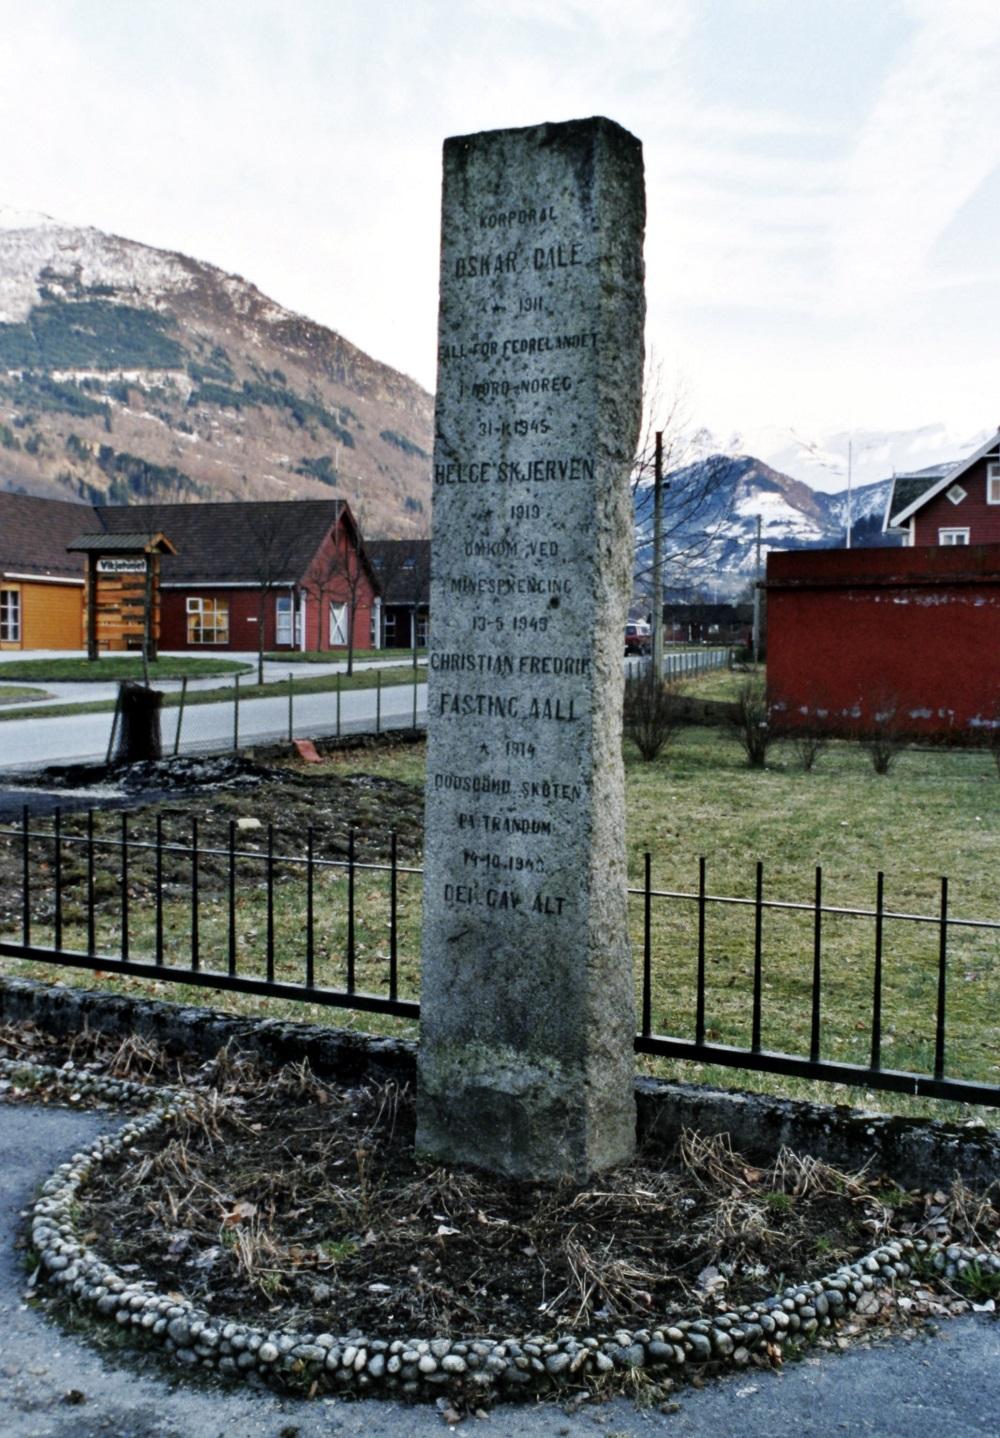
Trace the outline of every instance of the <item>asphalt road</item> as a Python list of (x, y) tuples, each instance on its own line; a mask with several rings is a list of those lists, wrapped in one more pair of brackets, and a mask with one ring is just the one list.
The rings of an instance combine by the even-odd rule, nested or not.
[[(13, 1247), (23, 1212), (37, 1188), (54, 1167), (116, 1121), (102, 1114), (0, 1104), (0, 1433), (5, 1438), (322, 1438), (335, 1434), (390, 1438), (421, 1438), (443, 1431), (442, 1417), (432, 1406), (404, 1407), (390, 1402), (286, 1399), (241, 1388), (184, 1385), (154, 1359), (107, 1358), (80, 1339), (60, 1330), (22, 1296), (26, 1281), (21, 1254)], [(476, 1438), (643, 1438), (647, 1435), (693, 1438), (995, 1438), (999, 1430), (1000, 1325), (991, 1319), (953, 1319), (936, 1338), (919, 1336), (878, 1347), (807, 1359), (780, 1374), (745, 1372), (698, 1390), (679, 1391), (677, 1413), (641, 1409), (624, 1400), (589, 1406), (571, 1416), (552, 1403), (496, 1408), (483, 1419), (469, 1418), (461, 1427)]]
[[(0, 722), (0, 772), (32, 771), (57, 763), (103, 761), (107, 753), (112, 721), (110, 712), (26, 720), (11, 719)], [(339, 729), (346, 733), (375, 729), (377, 707), (381, 728), (407, 727), (413, 722), (414, 692), (412, 684), (383, 687), (379, 701), (374, 688), (342, 692)], [(234, 704), (229, 700), (224, 702), (187, 707), (184, 712), (180, 753), (215, 752), (234, 747)], [(279, 693), (276, 697), (244, 700), (239, 705), (238, 741), (241, 748), (255, 742), (278, 742), (288, 737), (288, 693)], [(294, 737), (330, 737), (338, 731), (336, 693), (330, 692), (295, 696), (293, 709)], [(163, 710), (162, 734), (164, 753), (172, 753), (179, 709)], [(426, 684), (419, 684), (416, 693), (417, 722), (426, 719)]]

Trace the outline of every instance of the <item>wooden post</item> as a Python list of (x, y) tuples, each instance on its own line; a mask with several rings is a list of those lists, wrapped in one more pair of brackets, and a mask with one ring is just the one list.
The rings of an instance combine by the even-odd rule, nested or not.
[(87, 653), (88, 661), (98, 660), (97, 635), (97, 613), (96, 598), (97, 576), (96, 566), (98, 557), (92, 553), (86, 553), (86, 600), (87, 616), (86, 620), (87, 636)]

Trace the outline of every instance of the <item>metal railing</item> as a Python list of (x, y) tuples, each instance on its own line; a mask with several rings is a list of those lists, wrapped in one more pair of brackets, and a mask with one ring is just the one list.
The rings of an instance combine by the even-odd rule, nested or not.
[[(420, 867), (399, 862), (397, 834), (389, 833), (377, 858), (353, 828), (339, 841), (306, 829), (304, 852), (279, 850), (273, 825), (260, 829), (261, 845), (253, 846), (230, 820), (224, 843), (205, 844), (196, 817), (182, 840), (165, 838), (161, 814), (148, 837), (137, 837), (123, 811), (113, 832), (99, 832), (91, 810), (77, 833), (56, 812), (50, 827), (33, 827), (26, 809), (19, 826), (0, 828), (0, 840), (17, 859), (19, 883), (8, 913), (0, 916), (0, 956), (412, 1018), (418, 1018)], [(953, 1071), (948, 1006), (955, 991), (954, 950), (970, 935), (988, 935), (996, 950), (975, 960), (1000, 985), (1000, 922), (956, 917), (950, 912), (948, 879), (941, 880), (936, 914), (888, 908), (883, 873), (877, 874), (872, 907), (826, 903), (822, 869), (816, 867), (811, 901), (765, 898), (763, 864), (757, 863), (752, 895), (709, 893), (705, 858), (698, 861), (698, 888), (688, 891), (654, 887), (651, 854), (645, 854), (643, 885), (627, 891), (636, 908), (640, 1023), (636, 1051), (673, 1058), (977, 1104), (1000, 1105), (1000, 1083), (983, 1081), (981, 1071), (1000, 1072), (1000, 1054), (993, 1051), (972, 1078)], [(790, 943), (803, 977), (783, 983), (803, 1000), (785, 1020), (788, 1031), (802, 1030), (802, 1053), (765, 1047), (765, 1032), (775, 1028), (771, 956), (765, 944), (765, 919), (780, 913), (805, 926)], [(929, 991), (924, 1016), (932, 1058), (925, 1070), (886, 1067), (885, 1056), (901, 1011), (896, 1003), (901, 980)], [(834, 1004), (829, 994), (862, 951), (828, 943), (828, 928), (845, 919), (871, 932), (865, 1009), (855, 994)], [(887, 932), (899, 926), (930, 936), (930, 944), (902, 960), (887, 955)], [(997, 993), (982, 1003), (982, 1025), (996, 1022)], [(654, 1031), (668, 1002), (674, 1034)], [(864, 1062), (850, 1062), (835, 1051), (862, 1046)], [(684, 930), (679, 942), (663, 935), (664, 918)], [(743, 1032), (744, 1042), (723, 1042), (725, 1029)], [(740, 927), (725, 929), (725, 914)]]

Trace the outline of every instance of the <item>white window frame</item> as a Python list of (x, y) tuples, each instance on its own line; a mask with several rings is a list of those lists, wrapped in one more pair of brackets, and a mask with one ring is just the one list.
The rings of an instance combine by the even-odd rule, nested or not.
[(956, 483), (949, 488), (946, 492), (947, 499), (954, 505), (959, 505), (967, 496), (967, 491), (960, 485)]
[(284, 646), (292, 647), (294, 640), (294, 600), (292, 594), (288, 593), (280, 593), (275, 596), (275, 641), (276, 647)]
[(970, 531), (968, 527), (962, 528), (953, 527), (951, 528), (940, 528), (938, 532), (940, 546), (961, 546), (970, 544)]
[[(229, 643), (229, 602), (227, 598), (196, 596), (186, 596), (186, 640), (188, 644), (203, 645), (221, 645)], [(206, 624), (206, 615), (210, 621)]]
[(21, 643), (21, 593), (19, 589), (5, 587), (0, 590), (0, 642), (9, 643)]
[(329, 604), (329, 647), (348, 647), (349, 629), (349, 604), (331, 600)]
[(987, 464), (986, 497), (987, 503), (991, 505), (1000, 505), (1000, 461), (994, 461)]

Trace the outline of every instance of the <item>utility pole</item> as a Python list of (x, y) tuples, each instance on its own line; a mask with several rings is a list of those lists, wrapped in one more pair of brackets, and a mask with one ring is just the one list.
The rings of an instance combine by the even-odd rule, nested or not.
[(657, 431), (655, 435), (653, 538), (653, 577), (654, 599), (652, 619), (653, 652), (652, 657), (653, 673), (657, 683), (662, 679), (664, 670), (663, 635), (663, 545), (662, 522), (663, 496), (662, 455), (662, 431)]
[(847, 487), (846, 540), (845, 545), (846, 549), (851, 549), (852, 509), (852, 484), (853, 452), (853, 440), (849, 437), (847, 456)]
[(762, 519), (759, 513), (756, 517), (756, 536), (755, 577), (753, 595), (753, 615), (752, 640), (753, 662), (755, 669), (759, 662), (760, 640), (760, 588)]

